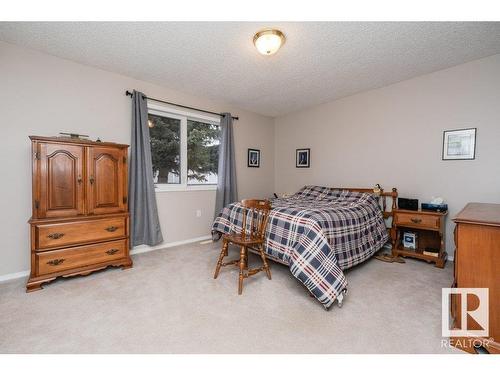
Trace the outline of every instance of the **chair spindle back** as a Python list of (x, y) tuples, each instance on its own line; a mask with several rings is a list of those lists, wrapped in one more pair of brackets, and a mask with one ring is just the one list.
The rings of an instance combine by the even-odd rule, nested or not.
[[(242, 233), (242, 238), (247, 238), (262, 239), (264, 238), (270, 211), (271, 209), (271, 203), (267, 200), (247, 199), (242, 201), (243, 211)], [(247, 215), (250, 219), (250, 225), (247, 229)]]

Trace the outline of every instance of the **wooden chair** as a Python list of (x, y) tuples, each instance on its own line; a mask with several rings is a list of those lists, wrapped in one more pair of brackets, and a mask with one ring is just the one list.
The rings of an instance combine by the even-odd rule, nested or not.
[[(227, 234), (223, 235), (222, 249), (219, 257), (214, 275), (214, 280), (218, 277), (221, 266), (235, 265), (239, 267), (239, 275), (238, 294), (241, 295), (243, 287), (243, 279), (265, 270), (269, 280), (271, 280), (271, 274), (267, 260), (264, 251), (265, 234), (271, 206), (270, 202), (266, 200), (247, 199), (242, 201), (243, 211), (242, 230), (240, 234)], [(259, 253), (263, 262), (263, 266), (259, 268), (248, 269), (248, 250), (249, 248)], [(223, 262), (225, 256), (228, 256), (228, 248), (230, 243), (240, 246), (240, 258), (226, 263)], [(247, 229), (247, 215), (250, 221), (249, 227)]]

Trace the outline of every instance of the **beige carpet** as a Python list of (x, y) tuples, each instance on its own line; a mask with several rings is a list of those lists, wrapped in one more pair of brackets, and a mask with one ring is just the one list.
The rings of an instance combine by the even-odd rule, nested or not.
[[(41, 291), (25, 294), (23, 279), (0, 284), (0, 353), (453, 353), (454, 349), (441, 348), (441, 287), (449, 287), (452, 280), (452, 263), (442, 270), (423, 262), (409, 260), (406, 264), (391, 264), (372, 259), (347, 272), (350, 290), (341, 309), (334, 305), (328, 312), (318, 303), (290, 273), (287, 267), (272, 263), (273, 280), (269, 281), (262, 273), (245, 281), (243, 296), (237, 296), (237, 270), (225, 267), (216, 281), (212, 277), (220, 243), (181, 246), (134, 256), (134, 268), (128, 270), (110, 269), (87, 276), (59, 280), (48, 285)], [(258, 262), (253, 255), (251, 261)]]

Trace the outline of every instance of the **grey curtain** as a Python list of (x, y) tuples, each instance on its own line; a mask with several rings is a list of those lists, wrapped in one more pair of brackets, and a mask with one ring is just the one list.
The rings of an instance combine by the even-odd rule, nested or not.
[(163, 239), (159, 222), (153, 178), (152, 162), (148, 121), (147, 99), (143, 93), (134, 90), (132, 99), (133, 103), (131, 149), (130, 161), (129, 206), (131, 221), (130, 225), (131, 245), (136, 246), (142, 244), (146, 244), (152, 246), (163, 242)]
[(230, 113), (223, 113), (221, 121), (221, 142), (219, 148), (218, 181), (216, 197), (215, 212), (214, 216), (216, 217), (227, 204), (237, 201), (237, 193), (236, 174), (233, 130), (233, 120)]

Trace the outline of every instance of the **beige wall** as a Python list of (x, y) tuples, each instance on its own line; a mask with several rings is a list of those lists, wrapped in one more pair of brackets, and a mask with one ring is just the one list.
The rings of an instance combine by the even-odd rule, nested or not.
[[(0, 149), (1, 171), (0, 197), (2, 211), (0, 217), (0, 237), (2, 241), (0, 268), (0, 276), (29, 269), (29, 233), (27, 221), (31, 214), (31, 167), (29, 135), (56, 135), (61, 131), (89, 134), (94, 140), (97, 136), (103, 140), (130, 143), (131, 100), (123, 94), (126, 89), (137, 89), (151, 96), (215, 111), (230, 111), (241, 119), (235, 123), (236, 162), (240, 197), (265, 197), (272, 194), (274, 182), (274, 135), (272, 119), (242, 110), (225, 103), (219, 103), (190, 96), (145, 82), (54, 57), (31, 50), (0, 42), (0, 104), (2, 145)], [(209, 234), (215, 198), (215, 191), (199, 191), (195, 192), (165, 192), (157, 193), (159, 212), (164, 238), (167, 243), (185, 240)], [(261, 168), (246, 168), (246, 152), (247, 148), (260, 148), (262, 152)], [(202, 218), (196, 218), (197, 209), (202, 209)]]
[[(385, 188), (397, 187), (402, 197), (418, 198), (422, 202), (429, 201), (432, 196), (441, 196), (448, 202), (450, 211), (447, 228), (447, 250), (453, 254), (453, 225), (450, 219), (469, 201), (500, 203), (500, 54), (490, 57), (342, 99), (275, 119), (275, 187), (278, 192), (293, 192), (305, 184), (317, 184), (331, 186), (369, 187), (379, 182)], [(443, 129), (477, 127), (476, 159), (472, 161), (441, 161)], [(311, 169), (295, 169), (295, 148), (311, 147)]]

